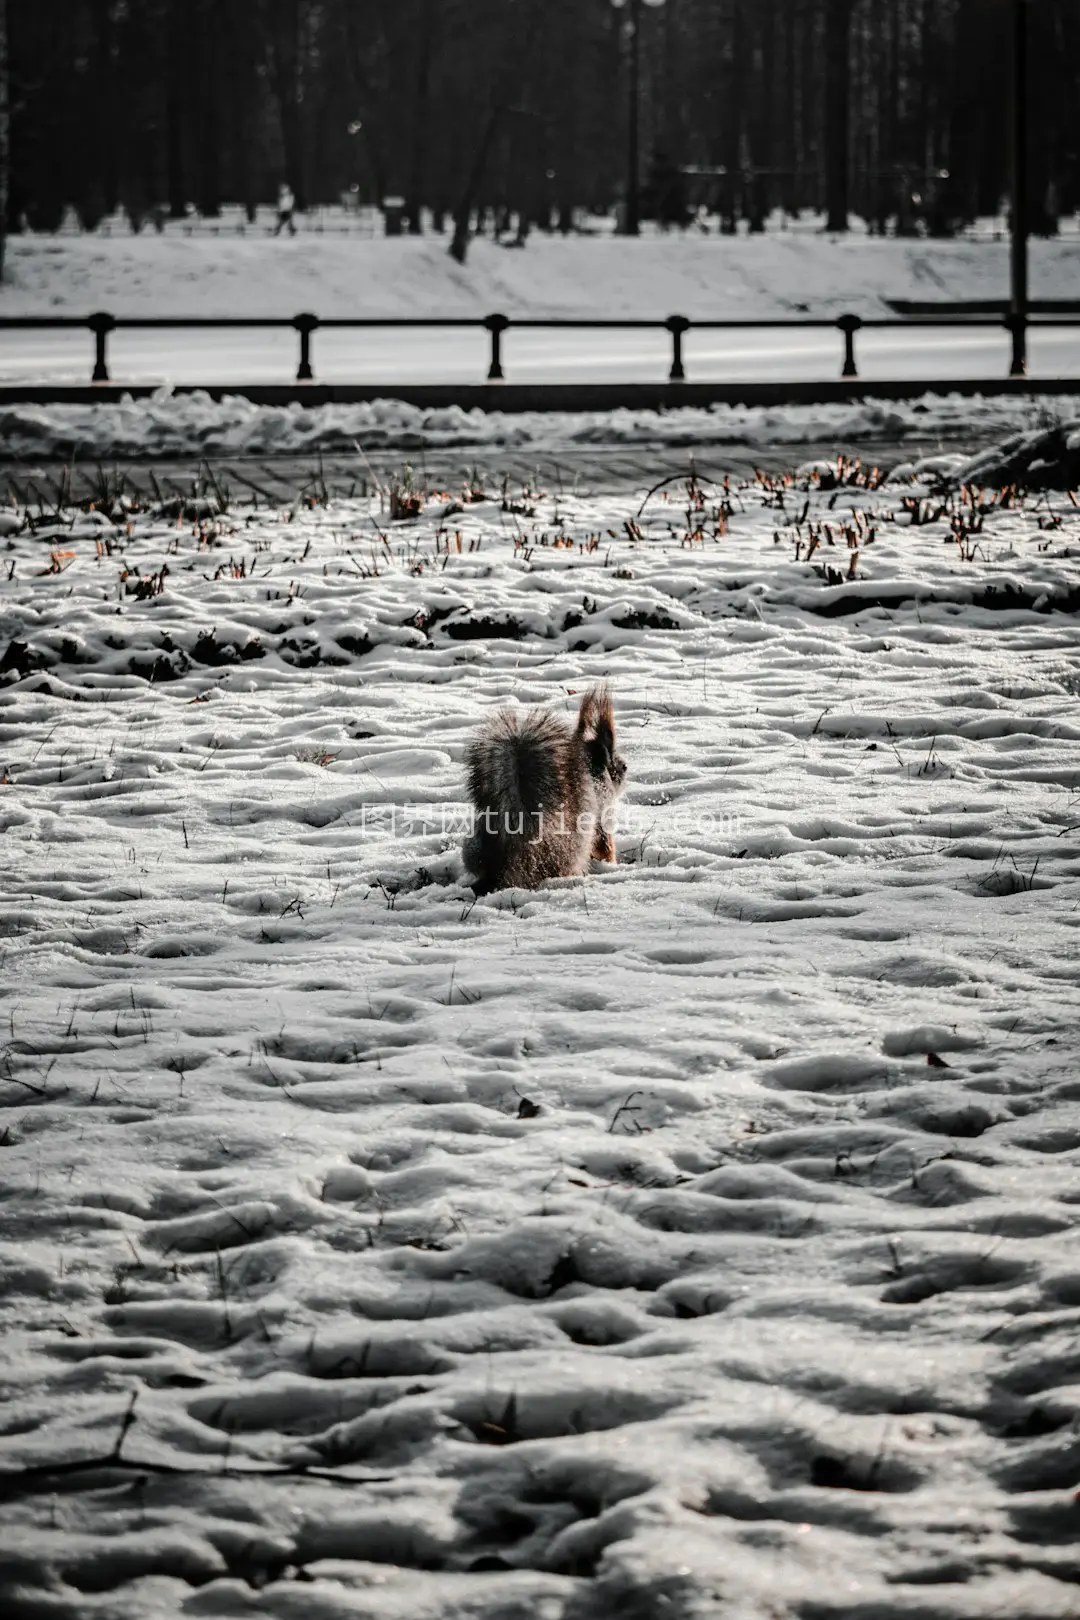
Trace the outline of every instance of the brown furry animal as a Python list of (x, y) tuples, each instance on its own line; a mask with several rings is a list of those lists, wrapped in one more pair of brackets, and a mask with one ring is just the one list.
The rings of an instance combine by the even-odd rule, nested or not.
[(591, 859), (615, 860), (615, 846), (611, 826), (613, 806), (625, 783), (626, 763), (615, 751), (614, 715), (610, 690), (601, 684), (584, 693), (575, 728), (553, 711), (500, 709), (483, 726), (470, 743), (467, 754), (468, 787), (474, 808), (474, 832), (465, 844), (464, 857), (478, 895), (506, 887), (536, 888), (549, 878), (586, 874)]

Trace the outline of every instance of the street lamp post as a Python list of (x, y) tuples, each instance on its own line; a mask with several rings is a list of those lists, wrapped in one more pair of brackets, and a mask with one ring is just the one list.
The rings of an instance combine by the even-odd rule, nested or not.
[(624, 234), (637, 237), (640, 233), (639, 95), (640, 89), (640, 24), (642, 3), (655, 10), (664, 4), (666, 0), (610, 0), (615, 9), (628, 8), (629, 78), (627, 170), (627, 188)]
[(1009, 323), (1012, 339), (1011, 376), (1025, 376), (1027, 367), (1028, 276), (1027, 250), (1029, 221), (1027, 132), (1028, 110), (1028, 0), (1013, 0), (1012, 34), (1013, 56), (1010, 115), (1011, 229), (1010, 260), (1010, 310)]

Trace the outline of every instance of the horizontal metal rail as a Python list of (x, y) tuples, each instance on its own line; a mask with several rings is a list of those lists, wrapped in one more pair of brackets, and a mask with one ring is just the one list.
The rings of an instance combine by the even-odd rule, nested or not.
[(470, 328), (487, 330), (491, 342), (487, 380), (503, 381), (501, 337), (508, 329), (666, 330), (672, 339), (670, 382), (684, 382), (683, 338), (692, 330), (834, 329), (843, 334), (842, 378), (858, 377), (854, 335), (861, 329), (928, 327), (987, 327), (1007, 330), (1013, 343), (1009, 376), (1026, 376), (1028, 330), (1032, 328), (1080, 326), (1080, 315), (1057, 315), (1041, 319), (1008, 312), (993, 315), (947, 314), (864, 318), (849, 312), (836, 317), (787, 317), (692, 319), (677, 314), (661, 319), (550, 317), (510, 317), (497, 313), (479, 317), (320, 317), (306, 312), (289, 317), (217, 317), (145, 316), (117, 317), (105, 311), (83, 316), (42, 315), (0, 316), (0, 330), (89, 329), (95, 342), (92, 382), (109, 382), (108, 339), (113, 331), (141, 329), (293, 329), (300, 335), (297, 381), (313, 381), (312, 336), (317, 329), (395, 329)]

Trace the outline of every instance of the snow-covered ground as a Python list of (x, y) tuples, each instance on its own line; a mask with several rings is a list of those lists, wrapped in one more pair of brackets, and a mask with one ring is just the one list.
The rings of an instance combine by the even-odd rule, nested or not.
[[(775, 1620), (1063, 1620), (1076, 1614), (1080, 1259), (1074, 1231), (1080, 1132), (1075, 1043), (1080, 907), (1080, 726), (1076, 723), (1080, 517), (1068, 498), (937, 498), (929, 483), (804, 480), (585, 499), (534, 492), (444, 492), (402, 524), (378, 500), (269, 510), (125, 510), (104, 487), (95, 512), (3, 517), (0, 639), (0, 1094), (4, 1536), (0, 1588), (9, 1615), (538, 1620), (730, 1616)], [(473, 898), (458, 856), (466, 736), (496, 702), (567, 705), (598, 676), (613, 681), (630, 780), (616, 866), (536, 892)]]
[(594, 445), (758, 446), (808, 443), (898, 441), (910, 435), (950, 442), (1043, 427), (1080, 418), (1080, 398), (1073, 396), (971, 396), (932, 393), (911, 401), (880, 400), (807, 406), (674, 408), (663, 412), (631, 409), (585, 412), (488, 412), (454, 406), (430, 410), (390, 398), (354, 405), (262, 407), (236, 395), (216, 401), (203, 391), (180, 395), (161, 388), (153, 396), (94, 405), (12, 405), (0, 408), (0, 452), (9, 459), (96, 460), (149, 457), (316, 455), (320, 453), (358, 453), (357, 469), (362, 474), (365, 450), (451, 446), (542, 448)]
[[(1008, 297), (1008, 242), (882, 239), (852, 234), (847, 240), (794, 230), (755, 237), (648, 235), (639, 239), (532, 236), (523, 250), (476, 238), (462, 267), (449, 257), (444, 237), (384, 239), (309, 235), (269, 240), (264, 236), (31, 236), (10, 238), (0, 314), (86, 313), (101, 308), (119, 315), (289, 316), (306, 309), (323, 316), (513, 315), (662, 318), (673, 312), (703, 319), (793, 315), (888, 314), (885, 298), (944, 300)], [(1031, 296), (1075, 298), (1080, 239), (1071, 236), (1031, 243)]]

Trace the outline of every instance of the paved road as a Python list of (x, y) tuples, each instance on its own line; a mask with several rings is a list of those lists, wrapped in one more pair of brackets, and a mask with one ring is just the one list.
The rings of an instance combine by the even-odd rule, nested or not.
[[(135, 331), (113, 333), (108, 350), (114, 381), (193, 383), (262, 383), (291, 381), (297, 368), (297, 337), (290, 331)], [(489, 341), (483, 330), (377, 331), (328, 331), (314, 334), (313, 347), (316, 377), (329, 382), (404, 384), (484, 381)], [(670, 362), (670, 339), (663, 331), (511, 330), (503, 339), (505, 377), (516, 382), (663, 381)], [(690, 333), (685, 341), (686, 376), (692, 381), (813, 380), (839, 376), (843, 341), (837, 331), (812, 329)], [(991, 378), (1006, 375), (1010, 350), (1005, 333), (989, 328), (911, 329), (860, 332), (856, 344), (861, 377), (872, 380)], [(7, 331), (0, 335), (0, 382), (88, 382), (91, 368), (91, 334), (75, 331)], [(1080, 376), (1080, 328), (1051, 328), (1030, 337), (1030, 374), (1043, 377)]]

